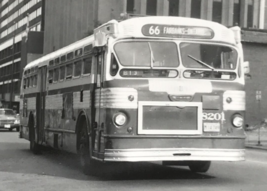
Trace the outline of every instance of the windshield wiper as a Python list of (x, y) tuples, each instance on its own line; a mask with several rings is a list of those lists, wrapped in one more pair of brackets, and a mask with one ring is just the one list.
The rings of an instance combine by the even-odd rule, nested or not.
[(155, 61), (153, 51), (151, 46), (149, 42), (148, 43), (150, 51), (151, 60), (150, 61), (150, 66), (152, 70), (153, 68), (153, 66)]
[(196, 58), (188, 54), (188, 57), (192, 59), (198, 63), (210, 69), (211, 69), (211, 70), (216, 72), (217, 70), (213, 67), (200, 60), (199, 60)]

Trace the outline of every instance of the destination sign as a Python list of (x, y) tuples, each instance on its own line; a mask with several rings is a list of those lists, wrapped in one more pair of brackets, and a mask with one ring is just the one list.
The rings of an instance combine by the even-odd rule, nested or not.
[(142, 32), (144, 36), (164, 37), (179, 38), (192, 38), (207, 39), (211, 39), (214, 37), (214, 33), (211, 29), (206, 27), (190, 26), (167, 25), (166, 25), (149, 24), (142, 26)]

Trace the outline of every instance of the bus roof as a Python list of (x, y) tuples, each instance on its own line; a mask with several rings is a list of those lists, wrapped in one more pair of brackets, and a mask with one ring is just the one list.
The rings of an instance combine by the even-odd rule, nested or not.
[[(114, 35), (115, 38), (135, 37), (138, 38), (161, 38), (172, 39), (176, 38), (200, 40), (206, 39), (212, 41), (218, 41), (228, 43), (235, 45), (236, 41), (233, 30), (230, 29), (218, 23), (210, 21), (199, 19), (182, 17), (164, 16), (149, 16), (147, 17), (138, 17), (132, 18), (119, 22), (115, 20), (112, 20), (106, 23), (95, 29), (95, 35), (99, 33), (99, 31), (103, 32), (104, 36), (109, 35)], [(94, 44), (94, 38), (97, 42), (97, 36), (92, 35), (87, 37), (51, 53), (48, 54), (27, 64), (24, 70), (34, 67), (38, 66), (40, 67), (48, 64), (49, 60), (56, 58), (89, 44)], [(163, 31), (167, 31), (165, 34), (159, 35), (152, 34), (150, 30), (156, 33), (159, 26)], [(182, 31), (187, 31), (182, 34), (178, 34)], [(190, 31), (194, 31), (194, 34), (190, 34)], [(98, 40), (103, 41), (103, 38)]]
[(67, 46), (57, 50), (42, 57), (35, 60), (31, 62), (26, 65), (24, 70), (37, 66), (42, 66), (48, 64), (49, 60), (59, 57), (80, 48), (90, 44), (93, 44), (94, 37), (91, 34), (91, 36), (84, 38), (78, 41)]

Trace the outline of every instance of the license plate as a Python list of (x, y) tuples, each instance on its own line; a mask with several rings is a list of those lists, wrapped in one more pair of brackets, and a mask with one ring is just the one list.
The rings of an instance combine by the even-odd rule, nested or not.
[(5, 123), (4, 128), (10, 128), (11, 127), (10, 124), (6, 124)]
[(204, 123), (204, 132), (220, 132), (220, 123)]

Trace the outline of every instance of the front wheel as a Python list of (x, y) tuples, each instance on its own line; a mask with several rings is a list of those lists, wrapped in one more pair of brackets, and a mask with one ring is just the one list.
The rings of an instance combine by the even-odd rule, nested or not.
[(91, 158), (89, 148), (89, 137), (87, 131), (86, 123), (84, 122), (82, 125), (82, 126), (79, 133), (78, 144), (78, 151), (80, 163), (82, 170), (84, 173), (85, 174), (94, 174), (97, 168), (97, 161), (93, 161)]
[(204, 173), (208, 171), (210, 167), (211, 163), (211, 161), (194, 161), (190, 163), (189, 166), (190, 170), (193, 172), (197, 172)]

